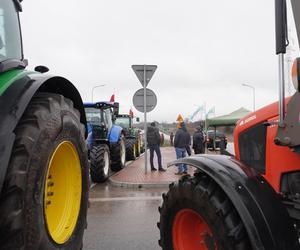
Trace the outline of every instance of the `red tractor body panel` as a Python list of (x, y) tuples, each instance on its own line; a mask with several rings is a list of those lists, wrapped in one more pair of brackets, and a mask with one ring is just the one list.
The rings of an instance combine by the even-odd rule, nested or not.
[[(278, 114), (278, 102), (274, 102), (276, 103), (271, 104), (248, 115), (236, 123), (236, 127), (234, 133), (234, 139), (235, 155), (237, 159), (243, 162), (240, 152), (239, 138), (241, 134), (245, 132), (249, 129), (259, 124), (266, 123), (267, 128), (266, 133), (265, 163), (265, 172), (261, 174), (268, 180), (268, 181), (277, 192), (280, 192), (280, 184), (281, 178), (284, 173), (296, 171), (300, 171), (300, 156), (292, 151), (289, 147), (277, 146), (274, 142), (277, 130)], [(286, 104), (289, 102), (290, 98), (289, 96), (286, 100)]]

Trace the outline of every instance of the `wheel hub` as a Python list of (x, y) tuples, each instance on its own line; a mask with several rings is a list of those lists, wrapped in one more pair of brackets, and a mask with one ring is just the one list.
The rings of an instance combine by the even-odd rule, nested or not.
[(191, 209), (181, 209), (176, 215), (173, 223), (172, 234), (173, 244), (174, 250), (216, 250), (217, 248), (211, 230), (205, 221), (198, 213)]
[(105, 151), (104, 156), (104, 171), (105, 175), (108, 175), (109, 169), (109, 155), (107, 151)]
[(120, 152), (121, 150), (120, 154), (121, 152), (121, 162), (123, 166), (125, 164), (126, 156), (126, 149), (125, 144), (123, 140), (121, 140), (121, 146), (120, 144), (121, 148)]

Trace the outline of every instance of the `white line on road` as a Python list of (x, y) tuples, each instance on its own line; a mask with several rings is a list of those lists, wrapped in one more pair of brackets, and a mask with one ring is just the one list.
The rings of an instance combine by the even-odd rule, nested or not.
[(160, 200), (163, 198), (160, 196), (150, 196), (148, 197), (119, 197), (101, 198), (90, 198), (89, 201), (92, 202), (101, 202), (118, 201), (141, 201), (156, 200)]

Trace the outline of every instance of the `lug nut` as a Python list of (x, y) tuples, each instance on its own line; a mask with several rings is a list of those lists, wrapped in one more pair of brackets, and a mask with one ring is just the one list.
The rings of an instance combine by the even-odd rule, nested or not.
[(53, 196), (54, 193), (52, 192), (47, 192), (47, 196)]
[(50, 181), (49, 181), (47, 185), (48, 185), (48, 187), (54, 186), (54, 182)]
[(52, 202), (48, 200), (47, 202), (46, 200), (46, 205), (50, 205), (51, 203)]

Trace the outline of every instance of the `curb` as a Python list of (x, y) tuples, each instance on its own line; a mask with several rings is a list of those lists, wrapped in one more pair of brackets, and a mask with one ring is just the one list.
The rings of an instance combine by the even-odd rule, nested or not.
[(174, 182), (174, 181), (167, 182), (151, 183), (138, 183), (122, 182), (116, 181), (109, 178), (109, 182), (113, 185), (112, 186), (128, 188), (140, 189), (141, 188), (168, 188), (170, 184)]
[[(135, 183), (118, 181), (112, 180), (111, 176), (112, 178), (115, 174), (119, 173), (117, 172), (110, 176), (108, 181), (112, 184), (112, 186), (118, 187), (129, 188), (137, 189), (144, 188), (168, 188), (170, 184), (174, 182), (175, 181), (152, 183)], [(122, 171), (128, 167), (133, 163), (133, 161), (129, 161), (125, 166), (125, 167)], [(143, 155), (145, 153), (142, 153), (139, 157)]]

